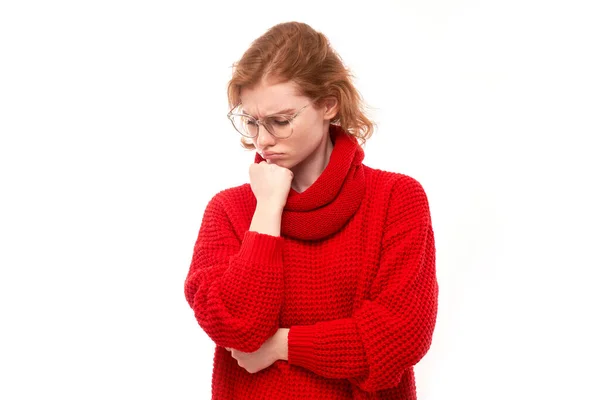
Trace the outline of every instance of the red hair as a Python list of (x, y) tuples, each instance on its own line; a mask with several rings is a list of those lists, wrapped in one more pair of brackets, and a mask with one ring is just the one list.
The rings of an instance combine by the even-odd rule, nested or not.
[[(288, 22), (273, 26), (264, 34), (253, 41), (240, 60), (233, 65), (233, 75), (227, 86), (229, 107), (234, 108), (240, 104), (240, 90), (245, 87), (250, 88), (264, 80), (281, 82), (292, 81), (298, 86), (301, 95), (308, 97), (318, 105), (320, 100), (329, 97), (335, 97), (338, 102), (338, 112), (331, 122), (342, 127), (348, 134), (355, 136), (362, 145), (373, 134), (374, 124), (365, 114), (362, 97), (351, 81), (352, 74), (344, 65), (341, 59), (331, 46), (326, 36), (304, 23), (296, 22)], [(254, 149), (253, 144), (246, 142), (242, 137), (242, 145), (248, 149)]]

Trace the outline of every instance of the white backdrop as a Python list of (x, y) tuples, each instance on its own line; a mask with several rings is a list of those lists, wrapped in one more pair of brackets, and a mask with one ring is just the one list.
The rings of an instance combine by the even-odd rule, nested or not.
[(594, 1), (481, 0), (237, 2), (203, 4), (197, 1), (14, 1), (0, 4), (0, 322), (0, 399), (209, 399), (214, 344), (199, 327), (183, 295), (183, 285), (205, 205), (218, 190), (246, 182), (253, 154), (243, 150), (227, 118), (226, 85), (233, 64), (253, 40), (275, 23), (293, 20), (304, 21), (326, 34), (356, 77), (356, 84), (370, 106), (379, 128), (366, 146), (366, 165), (408, 174), (421, 182), (428, 194), (436, 237), (438, 278), (440, 289), (438, 321), (431, 350), (416, 368), (419, 399), (600, 399), (597, 360), (600, 356), (598, 317), (599, 161), (600, 108), (599, 9)]

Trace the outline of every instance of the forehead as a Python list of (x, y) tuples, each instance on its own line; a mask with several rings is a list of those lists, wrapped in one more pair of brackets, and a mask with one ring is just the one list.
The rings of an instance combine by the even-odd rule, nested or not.
[(290, 81), (271, 84), (263, 81), (259, 84), (250, 88), (242, 88), (240, 93), (241, 105), (242, 110), (246, 113), (255, 116), (263, 116), (276, 113), (286, 109), (295, 109), (302, 105), (304, 98), (300, 95), (299, 90), (296, 84)]

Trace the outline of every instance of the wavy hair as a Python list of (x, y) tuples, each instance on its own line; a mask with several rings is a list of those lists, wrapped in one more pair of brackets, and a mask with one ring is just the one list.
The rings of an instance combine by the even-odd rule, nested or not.
[[(228, 101), (230, 109), (240, 105), (240, 89), (253, 87), (262, 81), (279, 82), (292, 81), (299, 87), (300, 93), (314, 101), (317, 106), (322, 99), (335, 96), (338, 102), (338, 114), (329, 122), (340, 126), (348, 133), (356, 137), (362, 146), (373, 133), (375, 124), (365, 114), (365, 105), (362, 97), (352, 82), (353, 75), (345, 66), (340, 56), (335, 52), (326, 36), (304, 23), (298, 22), (287, 22), (273, 26), (261, 36), (253, 41), (240, 60), (233, 64), (233, 74), (227, 86)], [(254, 145), (241, 138), (242, 146), (247, 149), (254, 149)]]

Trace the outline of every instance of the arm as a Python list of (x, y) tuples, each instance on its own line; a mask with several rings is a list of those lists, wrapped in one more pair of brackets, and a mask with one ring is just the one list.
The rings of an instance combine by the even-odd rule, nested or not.
[[(217, 345), (236, 349), (246, 352), (252, 352), (256, 350), (277, 331), (280, 309), (283, 299), (283, 270), (282, 251), (283, 241), (281, 237), (250, 230), (246, 232), (240, 242), (219, 199), (216, 195), (207, 205), (195, 245), (190, 268), (184, 286), (185, 297), (191, 307), (200, 326)], [(262, 224), (256, 223), (256, 217), (253, 221), (254, 228)]]
[[(411, 189), (404, 185), (392, 194), (382, 246), (383, 251), (378, 272), (371, 286), (370, 298), (365, 300), (350, 318), (327, 321), (307, 326), (292, 326), (288, 334), (288, 363), (304, 367), (319, 375), (330, 378), (347, 379), (365, 391), (371, 392), (397, 386), (405, 370), (419, 361), (429, 349), (436, 320), (438, 288), (435, 272), (435, 245), (426, 197), (420, 185), (412, 181)], [(400, 199), (411, 208), (400, 206)]]

